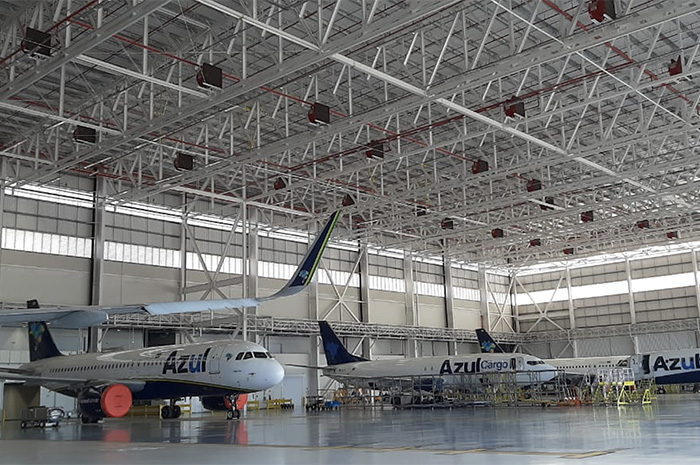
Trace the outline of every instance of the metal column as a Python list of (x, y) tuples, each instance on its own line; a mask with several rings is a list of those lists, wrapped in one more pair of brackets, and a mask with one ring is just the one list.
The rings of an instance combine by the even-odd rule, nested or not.
[[(370, 296), (369, 287), (369, 264), (367, 246), (362, 246), (359, 252), (360, 289), (361, 299), (361, 321), (365, 323), (371, 323), (371, 318)], [(367, 336), (362, 339), (362, 353), (363, 357), (371, 360), (371, 339)]]
[[(0, 271), (2, 268), (2, 249), (3, 251), (2, 243), (4, 235), (3, 230), (4, 226), (5, 200), (5, 178), (7, 158), (3, 158), (0, 164)], [(2, 394), (1, 389), (0, 394)]]
[[(258, 233), (258, 210), (244, 205), (242, 219), (243, 217), (243, 274), (244, 278), (243, 289), (243, 297), (257, 297), (258, 293), (259, 280), (258, 263), (259, 238)], [(256, 307), (245, 307), (243, 310), (243, 340), (249, 340), (247, 320), (248, 314), (256, 315)]]
[[(308, 314), (310, 320), (319, 320), (319, 314), (318, 278), (318, 273), (314, 273), (311, 281), (308, 286)], [(309, 336), (309, 366), (319, 366), (319, 337), (316, 333)], [(319, 389), (319, 383), (320, 371), (312, 369), (307, 370), (307, 386), (309, 395), (316, 395)], [(314, 231), (308, 231), (311, 233)]]
[(477, 273), (478, 277), (478, 282), (480, 294), (480, 305), (481, 321), (482, 327), (488, 331), (492, 329), (491, 327), (488, 292), (487, 279), (485, 268), (481, 265), (479, 265)]
[[(698, 317), (700, 317), (700, 277), (698, 276), (699, 272), (697, 258), (698, 260), (697, 250), (693, 249), (690, 253), (690, 257), (692, 262), (693, 268), (695, 289), (696, 303), (697, 308), (698, 312)], [(696, 341), (696, 345), (700, 345), (700, 328), (696, 328), (695, 332), (694, 330)]]
[[(91, 266), (91, 288), (90, 301), (91, 305), (102, 305), (104, 265), (104, 242), (105, 212), (106, 187), (104, 178), (97, 176), (94, 181), (93, 206), (93, 242)], [(101, 328), (97, 327), (90, 327), (88, 333), (88, 352), (97, 352), (101, 351)]]
[[(447, 256), (443, 256), (444, 287), (445, 293), (445, 301), (446, 323), (447, 328), (454, 328), (454, 303), (452, 279), (451, 262)], [(456, 355), (457, 349), (457, 345), (456, 341), (448, 341), (448, 355)]]
[[(628, 287), (628, 298), (630, 317), (630, 322), (632, 325), (636, 324), (636, 315), (634, 298), (634, 294), (632, 288), (631, 269), (630, 260), (626, 258), (625, 261), (626, 278)], [(638, 335), (631, 335), (634, 349), (634, 353), (639, 353)]]
[[(570, 269), (567, 265), (566, 271), (565, 269), (567, 286), (568, 304), (570, 330), (574, 330), (576, 328), (575, 315), (575, 311), (571, 289), (572, 289)], [(576, 339), (569, 341), (572, 347), (573, 353), (573, 357), (578, 357), (578, 344)]]
[[(414, 291), (413, 268), (413, 260), (412, 255), (408, 250), (404, 254), (404, 265), (405, 297), (406, 319), (406, 325), (411, 326), (417, 326), (419, 323), (415, 304)], [(408, 338), (406, 341), (406, 348), (405, 353), (406, 357), (417, 357), (417, 340)]]

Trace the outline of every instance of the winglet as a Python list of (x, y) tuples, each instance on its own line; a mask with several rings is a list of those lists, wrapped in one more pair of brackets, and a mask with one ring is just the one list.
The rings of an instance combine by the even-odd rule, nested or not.
[(504, 350), (500, 346), (490, 335), (486, 330), (482, 328), (478, 328), (476, 331), (477, 336), (482, 353), (504, 353)]
[(310, 282), (335, 226), (340, 216), (340, 211), (336, 211), (331, 216), (321, 232), (312, 244), (309, 250), (295, 272), (293, 276), (281, 290), (270, 296), (258, 298), (252, 298), (217, 300), (208, 300), (175, 302), (155, 303), (145, 305), (141, 308), (151, 315), (223, 310), (233, 308), (254, 307), (258, 306), (263, 302), (296, 294), (302, 291)]
[(331, 216), (322, 230), (313, 243), (292, 277), (281, 290), (271, 296), (260, 299), (262, 301), (280, 297), (293, 295), (303, 290), (311, 281), (320, 261), (322, 255), (336, 225), (341, 215), (341, 211), (336, 211)]

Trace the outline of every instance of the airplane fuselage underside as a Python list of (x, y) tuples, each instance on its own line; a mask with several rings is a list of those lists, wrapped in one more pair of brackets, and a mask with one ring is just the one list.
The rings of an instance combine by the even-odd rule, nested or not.
[[(156, 381), (146, 381), (141, 389), (136, 391), (132, 391), (133, 400), (149, 400), (181, 398), (191, 396), (220, 396), (255, 392), (255, 390), (241, 389), (228, 386), (219, 386), (168, 380), (160, 380)], [(55, 389), (59, 393), (72, 397), (78, 397), (81, 390), (68, 388)], [(45, 387), (51, 389), (50, 385)]]

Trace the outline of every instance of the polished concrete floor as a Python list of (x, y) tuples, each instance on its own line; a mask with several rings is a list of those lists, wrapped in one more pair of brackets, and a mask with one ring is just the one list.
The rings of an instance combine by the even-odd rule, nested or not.
[(653, 464), (700, 464), (700, 395), (663, 395), (653, 407), (522, 407), (517, 409), (485, 408), (446, 410), (346, 410), (306, 414), (302, 411), (250, 412), (244, 420), (232, 421), (207, 415), (171, 420), (143, 418), (110, 419), (100, 424), (83, 426), (74, 421), (66, 421), (57, 428), (19, 430), (18, 422), (7, 422), (0, 431), (0, 464), (334, 464), (408, 464), (419, 463), (442, 464), (550, 464), (582, 461), (588, 464), (648, 463)]

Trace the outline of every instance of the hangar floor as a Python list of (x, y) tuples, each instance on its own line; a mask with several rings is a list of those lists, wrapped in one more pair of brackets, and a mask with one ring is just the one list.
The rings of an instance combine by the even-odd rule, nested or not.
[(700, 451), (700, 395), (663, 395), (655, 406), (616, 408), (611, 407), (490, 409), (486, 408), (447, 410), (347, 410), (307, 414), (301, 411), (249, 412), (246, 419), (234, 422), (208, 415), (177, 420), (131, 418), (107, 420), (103, 424), (82, 426), (74, 421), (65, 422), (58, 428), (20, 430), (17, 422), (7, 422), (0, 433), (0, 464), (135, 464), (250, 463), (339, 464), (343, 463), (390, 464), (430, 463), (435, 464), (473, 463), (506, 464), (540, 464), (571, 463), (572, 459), (594, 464), (642, 463), (697, 464)]

